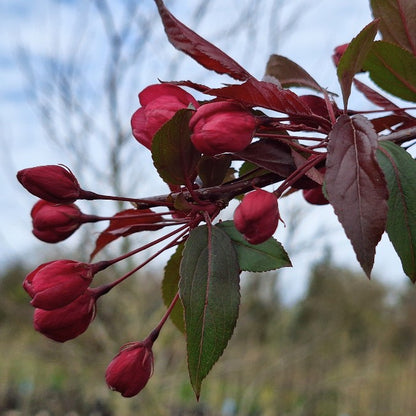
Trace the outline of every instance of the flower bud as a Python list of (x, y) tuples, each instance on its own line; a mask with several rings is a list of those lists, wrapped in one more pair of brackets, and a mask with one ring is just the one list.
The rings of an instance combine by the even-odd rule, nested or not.
[(107, 368), (105, 378), (110, 389), (118, 391), (125, 397), (131, 397), (139, 393), (145, 387), (153, 372), (153, 355), (151, 347), (145, 342), (136, 342), (127, 344), (121, 348), (119, 353), (113, 359)]
[(47, 201), (55, 203), (62, 203), (67, 204), (72, 203), (79, 198), (81, 191), (80, 187), (76, 178), (68, 168), (58, 165), (46, 165), (20, 170), (17, 174), (17, 178), (22, 185), (31, 193), (36, 196)]
[(258, 244), (263, 242), (270, 238), (274, 233), (277, 227), (280, 218), (279, 214), (277, 197), (272, 193), (265, 191), (261, 189), (257, 189), (247, 194), (234, 212), (234, 224), (238, 231), (243, 234), (246, 240), (252, 244)]
[(72, 302), (65, 306), (54, 310), (35, 309), (34, 316), (34, 329), (52, 340), (59, 342), (64, 342), (74, 338), (85, 332), (88, 327), (95, 317), (96, 311), (96, 294), (88, 288), (84, 293)]
[(226, 152), (236, 152), (241, 151), (247, 147), (252, 140), (255, 131), (256, 123), (255, 117), (240, 104), (226, 101), (216, 102), (206, 104), (197, 109), (196, 113), (192, 117), (189, 125), (192, 131), (191, 140), (197, 150), (206, 155), (214, 155)]
[(139, 95), (139, 100), (142, 107), (137, 110), (133, 115), (131, 120), (132, 132), (137, 141), (149, 149), (151, 148), (153, 137), (158, 130), (168, 121), (173, 117), (178, 110), (188, 108), (191, 103), (194, 108), (199, 108), (198, 102), (188, 93), (176, 85), (166, 84), (157, 84), (146, 87)]
[(41, 200), (40, 199), (33, 207), (31, 211), (32, 222), (33, 228), (32, 233), (39, 239), (45, 242), (54, 243), (62, 241), (69, 237), (79, 228), (82, 223), (82, 217), (83, 215), (80, 210), (75, 204), (61, 205)]
[(318, 187), (303, 190), (303, 196), (305, 200), (311, 204), (316, 205), (325, 205), (329, 204), (329, 202), (324, 195), (322, 190), (322, 186), (318, 186)]
[(60, 308), (70, 303), (84, 293), (92, 281), (95, 271), (95, 265), (68, 260), (58, 260), (42, 264), (33, 271), (27, 275), (23, 283), (23, 287), (32, 298), (31, 303), (34, 307), (49, 310)]

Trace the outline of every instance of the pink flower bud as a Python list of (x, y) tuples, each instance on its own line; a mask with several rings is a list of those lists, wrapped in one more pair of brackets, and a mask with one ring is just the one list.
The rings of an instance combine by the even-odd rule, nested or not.
[(157, 84), (146, 87), (139, 95), (139, 100), (142, 107), (137, 110), (133, 115), (131, 120), (132, 132), (137, 141), (149, 149), (151, 148), (153, 137), (158, 130), (168, 121), (173, 117), (178, 110), (188, 108), (190, 104), (196, 109), (200, 106), (197, 101), (188, 93), (177, 86), (169, 84)]
[(80, 226), (83, 222), (82, 219), (83, 215), (80, 210), (75, 204), (61, 205), (41, 200), (40, 199), (33, 207), (31, 211), (32, 222), (33, 228), (32, 233), (39, 239), (45, 242), (52, 243), (63, 241), (74, 233)]
[(73, 202), (79, 198), (81, 190), (77, 180), (70, 170), (60, 165), (46, 165), (20, 170), (17, 174), (17, 178), (22, 185), (31, 193), (36, 196), (47, 201), (55, 203), (61, 203), (68, 204)]
[(252, 244), (258, 244), (263, 242), (270, 238), (274, 233), (277, 227), (280, 218), (279, 214), (277, 197), (272, 193), (259, 189), (247, 194), (234, 212), (234, 224), (238, 231), (243, 234), (246, 240)]
[(322, 190), (322, 186), (318, 186), (318, 187), (303, 190), (303, 196), (305, 200), (311, 204), (316, 205), (325, 205), (329, 204), (329, 202), (324, 195)]
[(131, 397), (139, 393), (145, 387), (153, 372), (153, 355), (151, 347), (145, 342), (136, 342), (127, 344), (121, 348), (119, 353), (113, 359), (107, 368), (105, 378), (110, 389), (118, 391), (125, 397)]
[(23, 287), (32, 298), (31, 303), (34, 307), (49, 310), (60, 308), (70, 303), (84, 293), (92, 281), (96, 268), (94, 264), (90, 264), (69, 260), (58, 260), (42, 264), (33, 271), (27, 275), (23, 283)]
[(52, 340), (59, 342), (64, 342), (74, 338), (85, 332), (88, 327), (95, 317), (96, 311), (96, 294), (88, 288), (84, 293), (72, 302), (65, 306), (57, 309), (51, 310), (35, 309), (34, 316), (34, 329)]
[(255, 131), (256, 123), (255, 117), (241, 105), (237, 103), (223, 101), (210, 103), (201, 106), (192, 117), (189, 124), (192, 131), (191, 140), (195, 147), (202, 153), (209, 155), (214, 155), (226, 152), (236, 152), (241, 151), (247, 147), (252, 140)]

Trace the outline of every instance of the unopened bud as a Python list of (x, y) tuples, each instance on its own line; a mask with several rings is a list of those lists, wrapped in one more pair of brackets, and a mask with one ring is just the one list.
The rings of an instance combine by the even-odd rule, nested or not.
[(206, 155), (214, 155), (226, 152), (236, 152), (241, 151), (247, 147), (252, 140), (256, 126), (256, 119), (249, 111), (237, 103), (223, 101), (206, 104), (198, 108), (196, 112), (191, 118), (189, 126), (192, 131), (191, 140), (197, 150)]
[(64, 205), (52, 203), (44, 200), (40, 200), (32, 208), (31, 213), (33, 228), (32, 233), (39, 239), (45, 242), (52, 243), (63, 241), (70, 236), (79, 228), (82, 223), (83, 214), (75, 204), (68, 204)]
[(121, 348), (120, 352), (113, 358), (106, 371), (106, 381), (110, 389), (120, 392), (125, 397), (131, 397), (139, 393), (145, 387), (153, 372), (153, 353), (150, 345), (145, 342), (136, 342), (127, 344)]
[(139, 100), (142, 106), (133, 115), (131, 120), (132, 132), (137, 141), (149, 149), (151, 149), (153, 137), (158, 130), (168, 121), (174, 116), (176, 112), (182, 109), (188, 108), (190, 104), (195, 108), (199, 107), (198, 102), (188, 93), (176, 85), (166, 84), (157, 84), (146, 87), (139, 95)]
[(96, 312), (96, 294), (88, 288), (84, 293), (72, 302), (65, 306), (54, 310), (35, 309), (34, 316), (34, 329), (52, 340), (59, 342), (64, 342), (77, 337), (86, 331), (92, 321), (94, 320)]
[(84, 293), (92, 281), (95, 270), (95, 265), (69, 260), (57, 260), (40, 265), (33, 271), (27, 275), (23, 283), (23, 287), (32, 298), (31, 303), (33, 307), (49, 310), (60, 308), (68, 304)]
[(60, 165), (46, 165), (20, 170), (17, 174), (17, 178), (22, 185), (32, 194), (42, 199), (50, 202), (67, 204), (72, 203), (80, 197), (81, 189), (76, 178), (69, 169)]
[(258, 244), (263, 242), (270, 238), (274, 233), (277, 227), (280, 218), (279, 214), (277, 197), (272, 193), (265, 191), (261, 189), (257, 189), (245, 195), (241, 203), (236, 209), (234, 213), (234, 224), (238, 231), (243, 234), (246, 240), (252, 244)]

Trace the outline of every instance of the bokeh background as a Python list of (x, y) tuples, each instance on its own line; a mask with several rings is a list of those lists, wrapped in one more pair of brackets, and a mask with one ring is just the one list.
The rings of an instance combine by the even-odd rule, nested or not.
[[(32, 166), (61, 163), (70, 167), (86, 190), (119, 195), (146, 196), (168, 192), (156, 175), (148, 153), (130, 135), (130, 116), (138, 106), (137, 94), (148, 85), (163, 80), (191, 80), (216, 87), (231, 80), (207, 71), (174, 49), (167, 40), (152, 0), (92, 1), (68, 0), (0, 1), (0, 106), (1, 174), (0, 281), (0, 414), (5, 415), (227, 415), (412, 415), (416, 410), (414, 391), (415, 365), (414, 288), (408, 284), (389, 241), (384, 237), (378, 248), (373, 276), (370, 282), (360, 271), (351, 248), (330, 207), (314, 207), (306, 204), (298, 194), (285, 198), (280, 207), (287, 227), (279, 227), (276, 236), (288, 250), (295, 267), (274, 273), (242, 276), (242, 306), (238, 326), (227, 350), (205, 382), (200, 403), (196, 403), (187, 379), (184, 337), (171, 325), (166, 326), (155, 348), (155, 373), (147, 388), (138, 397), (127, 400), (108, 390), (103, 377), (107, 364), (123, 343), (143, 338), (158, 321), (164, 310), (160, 297), (160, 282), (166, 257), (157, 261), (102, 301), (96, 320), (84, 336), (64, 344), (56, 344), (35, 333), (32, 327), (32, 309), (20, 285), (26, 273), (44, 261), (59, 258), (87, 260), (101, 226), (84, 226), (81, 231), (56, 247), (38, 241), (32, 236), (29, 212), (36, 199), (21, 188), (15, 177), (17, 170)], [(179, 19), (225, 51), (260, 79), (270, 53), (282, 54), (301, 65), (325, 88), (339, 94), (335, 69), (330, 58), (334, 47), (352, 39), (372, 18), (369, 3), (359, 0), (323, 0), (311, 2), (305, 0), (169, 1), (165, 3)], [(153, 238), (148, 234), (105, 249), (102, 255), (114, 257), (119, 251)], [(91, 203), (80, 205), (84, 212), (111, 215), (122, 206)], [(372, 109), (354, 92), (350, 104), (355, 109)], [(127, 270), (131, 264), (118, 267), (102, 278), (110, 280)]]

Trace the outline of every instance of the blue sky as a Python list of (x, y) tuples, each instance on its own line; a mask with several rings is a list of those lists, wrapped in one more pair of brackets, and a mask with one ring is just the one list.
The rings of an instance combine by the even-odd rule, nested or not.
[[(94, 81), (94, 68), (105, 63), (104, 37), (89, 2), (48, 0), (29, 2), (25, 0), (0, 1), (1, 32), (0, 41), (0, 133), (2, 147), (0, 172), (3, 189), (0, 208), (3, 220), (0, 235), (1, 262), (11, 262), (17, 257), (26, 258), (30, 254), (36, 265), (36, 254), (53, 249), (37, 241), (31, 234), (29, 211), (35, 200), (20, 187), (15, 178), (16, 171), (23, 168), (43, 164), (63, 163), (72, 166), (71, 154), (50, 143), (29, 99), (27, 82), (17, 58), (22, 48), (49, 65), (66, 64), (74, 45), (72, 34), (79, 33), (79, 59), (85, 61), (78, 76), (91, 80), (91, 110), (99, 125), (106, 125), (92, 99), (98, 93)], [(368, 3), (362, 0), (318, 0), (314, 2), (298, 0), (292, 1), (261, 0), (262, 8), (254, 14), (252, 30), (235, 36), (233, 29), (240, 5), (246, 2), (210, 0), (210, 13), (197, 27), (198, 32), (231, 55), (257, 77), (262, 77), (267, 57), (272, 53), (279, 53), (302, 65), (320, 84), (332, 91), (339, 92), (335, 71), (331, 61), (333, 47), (351, 40), (372, 19)], [(225, 81), (222, 77), (208, 72), (178, 53), (168, 43), (159, 20), (155, 16), (153, 41), (160, 45), (156, 49), (150, 45), (147, 54), (140, 64), (140, 77), (130, 76), (124, 105), (126, 114), (124, 122), (128, 125), (131, 113), (137, 106), (137, 93), (147, 85), (168, 77), (166, 57), (175, 58), (177, 63), (175, 79), (189, 79), (215, 86)], [(311, 244), (303, 255), (297, 255), (294, 270), (285, 272), (281, 281), (282, 287), (294, 297), (301, 293), (311, 260), (321, 257), (326, 242), (333, 248), (335, 260), (358, 269), (353, 252), (330, 208), (310, 207), (301, 236), (304, 240), (319, 233), (322, 218), (328, 218), (326, 240)], [(375, 274), (395, 284), (404, 281), (399, 262), (387, 240), (383, 239), (376, 259)], [(181, 2), (174, 2), (171, 11), (186, 24), (192, 25), (192, 10)], [(282, 213), (299, 205), (295, 199), (281, 205)], [(359, 108), (363, 103), (357, 94), (351, 97), (352, 107)], [(246, 48), (247, 38), (256, 36), (256, 48)], [(149, 5), (145, 13), (155, 13), (153, 1), (142, 0)], [(276, 236), (285, 241), (285, 228), (281, 226)], [(153, 183), (146, 183), (142, 188), (146, 192), (156, 188)], [(81, 13), (89, 24), (84, 27), (78, 25)], [(93, 178), (89, 178), (88, 186), (95, 185)], [(78, 90), (79, 95), (86, 95), (86, 90)], [(115, 9), (117, 16), (122, 16), (122, 12)]]

